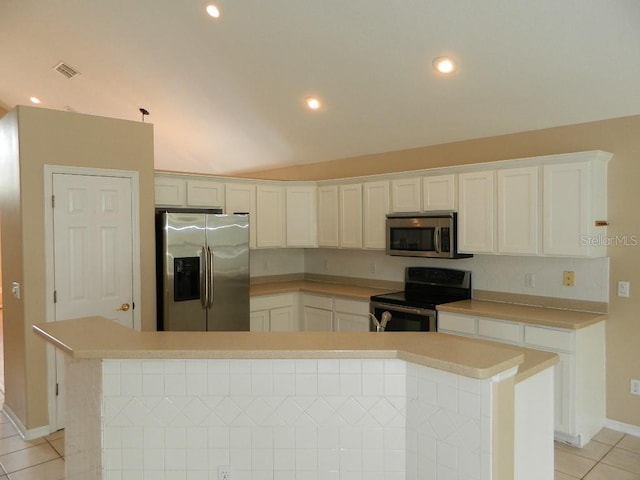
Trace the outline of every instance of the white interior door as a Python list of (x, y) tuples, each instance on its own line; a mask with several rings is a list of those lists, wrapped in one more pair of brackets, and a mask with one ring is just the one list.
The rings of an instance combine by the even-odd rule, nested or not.
[[(133, 329), (133, 226), (132, 179), (119, 177), (55, 173), (53, 177), (53, 216), (55, 321), (88, 316), (103, 316)], [(57, 415), (56, 426), (63, 429), (65, 399), (63, 386), (64, 378), (63, 357), (56, 352)]]

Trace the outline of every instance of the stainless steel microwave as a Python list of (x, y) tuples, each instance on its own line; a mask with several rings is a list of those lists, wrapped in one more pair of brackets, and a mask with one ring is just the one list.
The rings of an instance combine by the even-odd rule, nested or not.
[(446, 258), (467, 258), (473, 255), (457, 253), (457, 213), (452, 211), (440, 211), (442, 212), (387, 214), (386, 227), (386, 251), (387, 255), (402, 256)]

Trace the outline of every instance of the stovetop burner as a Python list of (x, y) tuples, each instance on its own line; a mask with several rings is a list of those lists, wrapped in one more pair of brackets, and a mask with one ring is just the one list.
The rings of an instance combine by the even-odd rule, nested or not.
[(439, 304), (447, 303), (471, 298), (471, 271), (426, 267), (407, 267), (405, 274), (405, 291), (372, 296), (370, 301), (399, 305), (409, 306), (432, 310)]

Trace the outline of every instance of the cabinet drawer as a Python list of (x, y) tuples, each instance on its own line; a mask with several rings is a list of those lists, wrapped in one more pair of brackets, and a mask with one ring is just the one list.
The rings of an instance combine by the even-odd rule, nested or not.
[(269, 310), (275, 308), (287, 307), (291, 307), (294, 303), (294, 299), (292, 294), (282, 294), (284, 295), (264, 296), (258, 296), (250, 298), (250, 311)]
[(573, 351), (573, 332), (568, 331), (556, 330), (541, 327), (531, 326), (525, 326), (524, 339), (525, 344), (533, 346), (537, 346), (550, 349), (570, 352)]
[(520, 324), (484, 318), (480, 318), (478, 321), (478, 335), (483, 337), (507, 342), (520, 343), (522, 336), (522, 328)]
[(333, 310), (333, 297), (327, 297), (307, 294), (303, 294), (303, 306), (313, 307), (316, 308), (328, 310)]
[(363, 302), (336, 298), (334, 301), (334, 310), (337, 312), (342, 312), (349, 313), (357, 315), (368, 315), (369, 311), (369, 302)]
[(475, 317), (464, 315), (459, 315), (447, 313), (446, 314), (440, 313), (438, 316), (438, 331), (448, 331), (460, 333), (468, 335), (476, 335), (476, 321)]

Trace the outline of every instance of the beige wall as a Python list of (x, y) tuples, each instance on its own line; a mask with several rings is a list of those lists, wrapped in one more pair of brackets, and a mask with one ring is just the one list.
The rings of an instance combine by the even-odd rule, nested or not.
[[(615, 119), (447, 144), (402, 151), (337, 160), (318, 164), (256, 172), (248, 176), (259, 178), (294, 180), (315, 180), (420, 169), (589, 150), (605, 150), (615, 154), (608, 169), (608, 205), (609, 235), (640, 235), (640, 216), (636, 213), (640, 200), (640, 115)], [(607, 324), (607, 414), (610, 419), (640, 427), (640, 397), (629, 394), (629, 382), (631, 378), (640, 379), (640, 276), (640, 246), (615, 245), (610, 248), (610, 313)], [(631, 281), (631, 298), (623, 298), (615, 296), (617, 280)]]
[[(13, 280), (22, 283), (23, 296), (21, 300), (5, 295), (4, 321), (5, 327), (6, 403), (28, 430), (48, 424), (46, 377), (45, 343), (31, 332), (32, 324), (45, 321), (45, 306), (50, 299), (45, 298), (44, 189), (44, 164), (130, 170), (139, 171), (140, 208), (139, 212), (141, 245), (154, 246), (153, 127), (147, 124), (30, 107), (17, 107), (0, 120), (1, 149), (0, 156), (0, 196), (4, 291)], [(155, 325), (155, 261), (153, 248), (141, 248), (141, 314), (144, 329), (153, 329)]]

